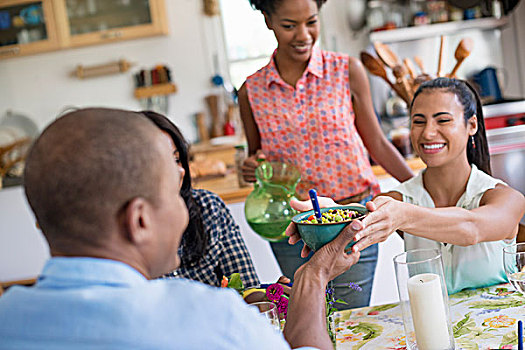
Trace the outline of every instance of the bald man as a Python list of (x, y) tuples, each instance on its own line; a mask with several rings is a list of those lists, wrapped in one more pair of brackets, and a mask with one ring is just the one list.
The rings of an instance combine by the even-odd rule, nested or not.
[(83, 348), (206, 349), (285, 349), (302, 346), (331, 349), (324, 316), (324, 292), (327, 282), (346, 270), (358, 260), (359, 253), (346, 254), (343, 249), (355, 234), (350, 228), (318, 252), (296, 273), (290, 301), (285, 337), (278, 333), (233, 291), (218, 289), (184, 279), (166, 280), (152, 280), (168, 271), (174, 270), (179, 264), (178, 249), (182, 234), (188, 222), (188, 212), (179, 193), (180, 170), (174, 159), (170, 137), (164, 134), (140, 113), (108, 109), (84, 109), (67, 114), (51, 124), (33, 145), (26, 163), (24, 186), (29, 203), (50, 246), (52, 258), (47, 262), (35, 287), (11, 287), (0, 299), (0, 349), (79, 349)]

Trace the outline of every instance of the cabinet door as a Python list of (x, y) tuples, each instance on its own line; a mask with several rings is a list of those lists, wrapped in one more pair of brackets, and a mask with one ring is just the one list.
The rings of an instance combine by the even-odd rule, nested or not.
[(4, 0), (0, 2), (0, 59), (41, 52), (57, 49), (59, 47), (53, 10), (51, 0)]
[(60, 24), (59, 28), (60, 41), (63, 46), (81, 46), (163, 34), (167, 34), (167, 27), (164, 0), (55, 0), (57, 18)]

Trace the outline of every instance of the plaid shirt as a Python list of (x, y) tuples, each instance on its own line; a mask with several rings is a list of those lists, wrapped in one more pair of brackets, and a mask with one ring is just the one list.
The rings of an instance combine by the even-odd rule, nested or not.
[[(204, 230), (209, 234), (209, 240), (207, 250), (199, 263), (191, 268), (180, 268), (166, 277), (181, 277), (202, 282), (203, 283), (215, 286), (220, 286), (220, 274), (228, 277), (233, 273), (239, 273), (243, 283), (246, 288), (256, 286), (260, 283), (245, 243), (241, 235), (239, 227), (234, 220), (229, 210), (219, 196), (209, 191), (200, 189), (193, 189), (193, 196), (202, 213)], [(179, 250), (179, 256), (183, 254), (182, 246)]]

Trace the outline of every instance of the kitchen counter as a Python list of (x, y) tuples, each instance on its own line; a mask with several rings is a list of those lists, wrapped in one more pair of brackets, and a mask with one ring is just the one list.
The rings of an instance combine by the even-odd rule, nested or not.
[[(253, 189), (253, 185), (246, 187), (239, 188), (236, 173), (230, 173), (223, 177), (206, 180), (194, 180), (193, 185), (196, 188), (206, 189), (219, 195), (225, 203), (230, 204), (232, 203), (243, 202), (247, 196)], [(418, 171), (426, 167), (424, 163), (418, 158), (406, 159), (406, 162), (413, 171)], [(379, 178), (391, 176), (379, 165), (373, 165), (372, 169), (375, 175)]]

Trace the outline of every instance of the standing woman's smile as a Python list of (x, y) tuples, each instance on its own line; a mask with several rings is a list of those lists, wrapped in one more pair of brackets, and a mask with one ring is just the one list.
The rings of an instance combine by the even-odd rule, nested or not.
[(310, 0), (291, 0), (280, 3), (278, 11), (272, 14), (265, 14), (265, 18), (268, 28), (274, 31), (278, 44), (276, 56), (277, 66), (284, 60), (291, 60), (301, 62), (306, 65), (311, 56), (313, 47), (318, 39), (320, 28), (318, 17), (318, 9), (316, 3)]

